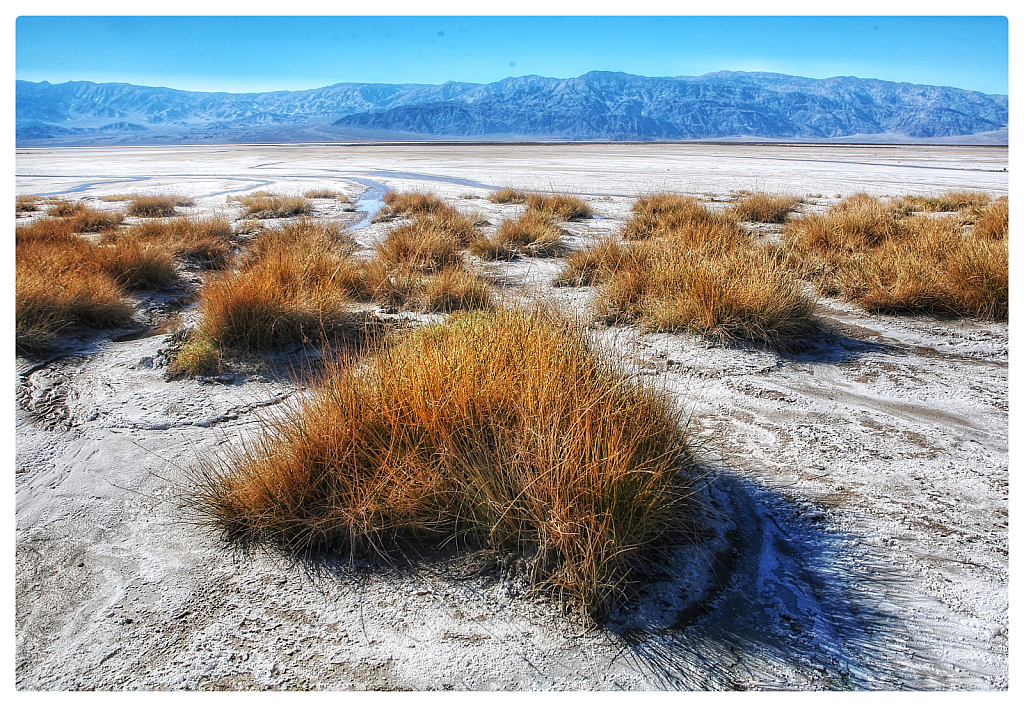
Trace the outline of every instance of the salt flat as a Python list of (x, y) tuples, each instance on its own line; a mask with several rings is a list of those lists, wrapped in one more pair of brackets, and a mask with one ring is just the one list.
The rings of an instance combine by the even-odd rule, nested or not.
[[(819, 314), (833, 333), (799, 356), (715, 345), (692, 335), (644, 334), (627, 327), (596, 327), (594, 335), (620, 360), (670, 391), (690, 410), (710, 475), (704, 500), (719, 536), (679, 550), (667, 575), (633, 608), (604, 627), (587, 629), (498, 569), (457, 577), (450, 558), (410, 567), (322, 560), (318, 565), (272, 553), (234, 554), (181, 503), (189, 468), (252, 436), (263, 420), (302, 398), (301, 380), (264, 371), (239, 371), (215, 379), (165, 380), (170, 328), (105, 333), (41, 359), (18, 358), (17, 470), (16, 682), (21, 689), (323, 688), (332, 689), (1008, 688), (1008, 324), (871, 314), (838, 300), (819, 299)], [(496, 224), (522, 208), (481, 200), (493, 186), (572, 191), (585, 196), (599, 218), (565, 224), (571, 244), (585, 244), (621, 226), (636, 195), (669, 189), (725, 201), (731, 191), (760, 189), (808, 196), (804, 211), (818, 211), (855, 192), (892, 196), (969, 189), (1008, 194), (1007, 152), (1004, 148), (685, 145), (477, 146), (267, 146), (18, 150), (16, 192), (86, 198), (126, 192), (173, 192), (195, 198), (194, 213), (239, 214), (228, 196), (256, 189), (294, 193), (314, 187), (334, 186), (369, 208), (383, 189), (431, 189), (454, 205)], [(548, 299), (586, 318), (590, 290), (550, 287), (558, 262), (524, 259), (482, 267), (515, 297)], [(363, 214), (319, 207), (321, 216), (349, 223), (363, 248), (370, 248), (388, 227), (363, 224)], [(152, 323), (189, 321), (155, 299), (149, 305)]]

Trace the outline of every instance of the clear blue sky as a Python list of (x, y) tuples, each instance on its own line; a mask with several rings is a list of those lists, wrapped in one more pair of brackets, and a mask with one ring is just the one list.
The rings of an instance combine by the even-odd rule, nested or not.
[(23, 17), (16, 22), (16, 76), (20, 79), (57, 83), (70, 80), (111, 81), (203, 91), (258, 91), (313, 88), (341, 82), (440, 83), (447, 81), (489, 82), (512, 76), (535, 74), (564, 78), (595, 70), (619, 71), (650, 76), (696, 75), (719, 70), (768, 71), (820, 78), (841, 75), (950, 86), (992, 93), (1008, 93), (1008, 23), (1005, 17), (277, 17)]

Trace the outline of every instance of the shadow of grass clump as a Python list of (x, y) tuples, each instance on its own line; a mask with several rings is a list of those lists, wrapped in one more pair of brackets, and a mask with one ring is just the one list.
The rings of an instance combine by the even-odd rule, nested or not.
[(194, 501), (215, 525), (240, 544), (273, 543), (302, 554), (324, 549), (345, 553), (385, 552), (404, 540), (439, 547), (449, 540), (524, 556), (533, 585), (549, 590), (592, 616), (601, 616), (631, 585), (657, 545), (669, 543), (686, 518), (691, 483), (685, 472), (691, 455), (685, 426), (671, 399), (618, 370), (592, 344), (582, 329), (545, 312), (473, 311), (378, 348), (359, 366), (343, 363), (331, 368), (301, 405), (267, 427), (260, 437), (221, 465), (209, 464), (197, 476)]

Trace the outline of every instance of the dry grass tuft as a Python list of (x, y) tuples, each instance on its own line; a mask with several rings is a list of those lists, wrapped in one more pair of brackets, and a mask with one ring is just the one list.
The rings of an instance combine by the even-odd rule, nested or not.
[[(148, 243), (161, 245), (169, 249), (175, 256), (193, 261), (202, 268), (220, 268), (225, 265), (234, 246), (235, 237), (231, 224), (227, 219), (219, 217), (203, 218), (183, 217), (167, 221), (141, 223), (129, 227), (126, 232), (126, 236)], [(120, 238), (116, 236), (108, 237), (114, 239)]]
[(544, 313), (470, 312), (420, 330), (405, 339), (377, 349), (373, 357), (358, 367), (341, 364), (332, 369), (303, 400), (221, 468), (207, 467), (199, 476), (195, 502), (232, 538), (244, 542), (273, 542), (299, 552), (323, 547), (353, 553), (386, 552), (401, 539), (440, 545), (454, 537), (470, 544), (519, 553), (526, 558), (533, 583), (600, 617), (631, 585), (659, 545), (676, 542), (688, 523), (686, 500), (692, 485), (684, 471), (691, 458), (682, 418), (670, 398), (626, 375), (595, 349), (583, 330)]
[(377, 256), (387, 264), (407, 266), (425, 272), (433, 272), (448, 266), (460, 264), (462, 260), (461, 251), (473, 240), (479, 238), (480, 233), (469, 219), (454, 210), (445, 209), (423, 214), (412, 221), (392, 229), (376, 247)]
[(188, 376), (209, 375), (218, 372), (221, 367), (221, 354), (214, 344), (202, 339), (195, 339), (187, 342), (181, 347), (169, 368), (168, 376), (175, 377), (183, 374)]
[(426, 215), (447, 216), (457, 211), (448, 205), (441, 199), (432, 193), (415, 191), (413, 192), (389, 192), (382, 197), (385, 205), (376, 215), (375, 220), (380, 221), (398, 216), (415, 216)]
[(578, 197), (563, 193), (558, 193), (551, 195), (544, 195), (532, 193), (526, 196), (525, 202), (528, 209), (547, 214), (552, 220), (561, 221), (589, 218), (593, 216), (593, 212), (586, 202)]
[(194, 206), (194, 201), (189, 198), (171, 195), (133, 195), (128, 210), (129, 216), (149, 218), (174, 216), (177, 207), (187, 207)]
[(47, 212), (48, 216), (62, 218), (76, 232), (80, 233), (97, 232), (111, 230), (124, 223), (125, 217), (124, 213), (104, 211), (89, 207), (81, 202), (74, 202), (67, 200), (56, 200)]
[(450, 267), (439, 272), (426, 279), (422, 286), (421, 304), (427, 311), (442, 312), (453, 312), (463, 310), (483, 310), (493, 307), (493, 300), (489, 286), (476, 275), (462, 268)]
[(979, 217), (974, 227), (974, 233), (977, 237), (1003, 240), (1008, 239), (1009, 219), (1009, 203), (1008, 198), (1004, 197), (990, 203), (980, 211)]
[(558, 255), (563, 248), (562, 232), (550, 213), (528, 210), (517, 219), (504, 221), (493, 235), (478, 237), (469, 243), (469, 249), (471, 253), (487, 260), (507, 260), (522, 254), (530, 256), (545, 257)]
[(39, 207), (38, 204), (41, 199), (38, 195), (18, 195), (16, 198), (16, 213), (25, 213), (38, 211)]
[(667, 235), (673, 232), (684, 231), (696, 226), (719, 225), (727, 224), (735, 221), (723, 215), (712, 213), (699, 199), (673, 194), (660, 193), (639, 198), (632, 208), (632, 216), (622, 229), (621, 234), (626, 240), (640, 240)]
[(332, 199), (344, 203), (349, 203), (350, 201), (346, 195), (336, 190), (328, 188), (315, 188), (304, 193), (303, 197), (310, 199)]
[(903, 200), (886, 203), (862, 195), (851, 198), (823, 216), (808, 217), (788, 223), (785, 234), (789, 260), (800, 274), (813, 280), (825, 295), (839, 295), (872, 311), (927, 313), (937, 315), (974, 316), (995, 319), (1008, 318), (1008, 211), (997, 202), (984, 209), (978, 226), (970, 227), (957, 217), (907, 216), (907, 206)]
[(510, 186), (494, 191), (488, 195), (488, 200), (496, 204), (524, 204), (528, 196), (526, 192), (514, 189)]
[(352, 245), (350, 237), (335, 226), (301, 220), (282, 229), (263, 231), (258, 235), (241, 261), (238, 271), (206, 284), (201, 293), (199, 338), (219, 348), (262, 350), (296, 342), (322, 342), (345, 334), (358, 326), (358, 317), (352, 313), (347, 281), (354, 269), (350, 256)]
[(608, 280), (613, 273), (618, 270), (631, 255), (631, 247), (613, 238), (605, 238), (587, 248), (567, 254), (565, 265), (554, 281), (554, 285), (579, 287), (592, 285)]
[(304, 197), (296, 196), (282, 196), (262, 191), (234, 198), (244, 206), (243, 217), (260, 219), (283, 218), (311, 214), (313, 205)]
[(912, 196), (902, 197), (893, 201), (910, 210), (921, 212), (953, 212), (970, 209), (981, 210), (991, 201), (991, 197), (986, 193), (982, 192), (965, 190), (952, 190), (936, 197)]
[(784, 223), (788, 215), (792, 211), (803, 201), (799, 198), (794, 196), (774, 195), (760, 192), (745, 195), (732, 205), (730, 211), (733, 217), (741, 221), (764, 223)]

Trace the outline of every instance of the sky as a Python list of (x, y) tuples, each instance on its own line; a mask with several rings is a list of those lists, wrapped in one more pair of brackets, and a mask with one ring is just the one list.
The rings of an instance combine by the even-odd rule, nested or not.
[(649, 76), (698, 75), (719, 70), (776, 72), (818, 78), (842, 75), (958, 87), (990, 93), (1008, 93), (1008, 22), (1006, 17), (859, 16), (855, 17), (532, 16), (526, 17), (406, 16), (381, 17), (105, 16), (21, 16), (16, 21), (16, 78), (24, 80), (118, 82), (191, 90), (237, 92), (310, 89), (343, 82), (428, 83), (459, 81), (482, 83), (529, 74), (566, 78), (595, 70), (618, 71)]

